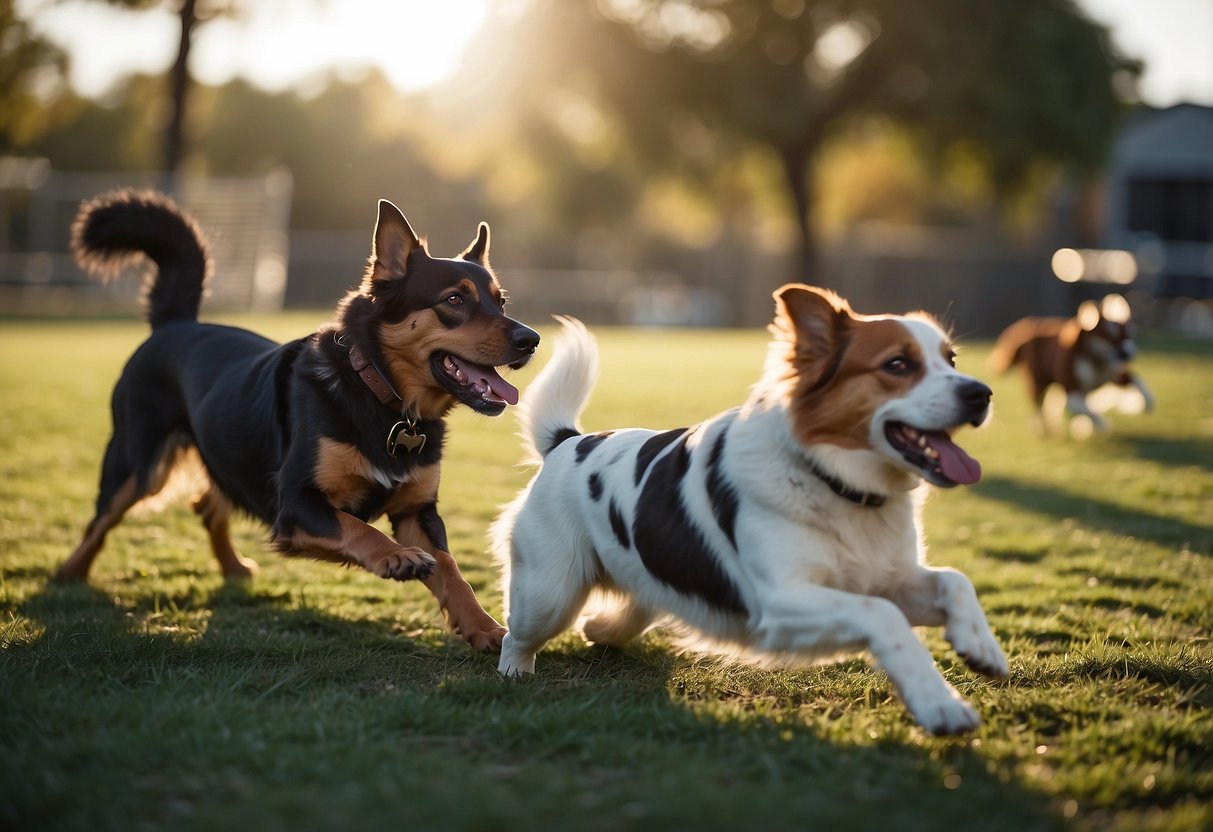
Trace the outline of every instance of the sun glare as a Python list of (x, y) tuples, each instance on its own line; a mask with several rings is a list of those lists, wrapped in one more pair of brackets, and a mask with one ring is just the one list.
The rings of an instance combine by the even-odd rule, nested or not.
[(247, 15), (238, 21), (216, 20), (199, 30), (194, 71), (201, 81), (218, 84), (240, 74), (269, 89), (284, 89), (332, 69), (343, 75), (373, 67), (380, 69), (396, 88), (411, 91), (428, 87), (452, 74), (487, 14), (487, 0), (395, 0), (344, 0), (322, 4), (280, 3), (249, 4)]
[[(216, 18), (196, 28), (190, 58), (191, 73), (200, 82), (219, 86), (239, 76), (272, 91), (308, 86), (331, 71), (346, 76), (377, 67), (398, 90), (415, 91), (431, 86), (454, 74), (466, 49), (487, 18), (490, 0), (330, 0), (311, 2), (292, 0), (260, 0), (236, 4), (236, 16)], [(102, 95), (129, 72), (164, 72), (173, 61), (178, 25), (172, 12), (165, 5), (134, 12), (99, 3), (76, 0), (19, 0), (21, 12), (34, 18), (36, 29), (66, 47), (72, 56), (72, 85), (86, 96)]]

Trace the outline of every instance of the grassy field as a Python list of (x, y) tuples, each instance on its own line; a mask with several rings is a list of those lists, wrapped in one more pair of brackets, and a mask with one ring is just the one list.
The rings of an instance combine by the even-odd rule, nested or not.
[[(113, 532), (86, 588), (48, 586), (48, 574), (72, 549), (92, 509), (112, 382), (145, 328), (135, 322), (0, 323), (0, 828), (16, 830), (608, 829), (779, 830), (1195, 830), (1213, 827), (1213, 343), (1149, 338), (1139, 365), (1160, 401), (1155, 414), (1116, 418), (1113, 435), (1084, 443), (1033, 438), (1017, 378), (994, 379), (996, 419), (962, 443), (985, 464), (980, 485), (932, 495), (925, 518), (932, 563), (957, 566), (971, 576), (1011, 662), (1011, 679), (995, 684), (969, 673), (934, 632), (923, 633), (949, 679), (976, 704), (986, 723), (971, 737), (931, 739), (912, 725), (884, 676), (859, 659), (828, 667), (772, 672), (675, 652), (660, 632), (621, 652), (594, 648), (569, 633), (540, 655), (538, 677), (511, 683), (441, 628), (425, 588), (265, 553), (262, 528), (243, 521), (236, 530), (239, 547), (263, 566), (253, 583), (224, 585), (198, 523), (185, 506), (130, 519)], [(758, 373), (766, 337), (760, 332), (603, 331), (604, 376), (586, 420), (587, 428), (684, 426), (739, 402)], [(452, 425), (441, 503), (454, 551), (489, 610), (500, 614), (501, 598), (483, 540), (488, 522), (524, 481), (512, 417), (491, 420), (460, 413)], [(252, 323), (280, 339), (309, 331), (321, 318), (297, 315)], [(985, 344), (962, 352), (961, 368), (984, 376)]]

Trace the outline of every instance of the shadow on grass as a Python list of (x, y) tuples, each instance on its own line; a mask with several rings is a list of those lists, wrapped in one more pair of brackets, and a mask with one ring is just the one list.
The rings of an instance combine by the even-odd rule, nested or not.
[[(193, 806), (195, 824), (172, 818), (177, 828), (287, 828), (280, 811), (303, 817), (289, 828), (323, 828), (336, 815), (350, 828), (406, 823), (414, 828), (697, 829), (794, 828), (933, 830), (946, 827), (1021, 830), (1061, 828), (1048, 797), (1000, 776), (966, 740), (925, 740), (894, 719), (887, 738), (872, 740), (845, 720), (877, 718), (852, 699), (754, 671), (726, 690), (714, 672), (647, 639), (622, 652), (562, 642), (542, 654), (540, 677), (501, 680), (492, 658), (471, 653), (453, 636), (416, 636), (385, 620), (352, 621), (296, 604), (290, 593), (264, 593), (238, 582), (214, 590), (126, 600), (84, 587), (48, 587), (22, 601), (18, 612), (41, 625), (39, 635), (4, 654), (0, 685), (8, 715), (0, 720), (18, 756), (2, 770), (44, 772), (15, 791), (0, 811), (13, 824), (103, 829), (167, 823), (165, 814)], [(204, 622), (189, 634), (172, 633), (173, 616)], [(197, 794), (224, 795), (204, 812)], [(838, 672), (858, 676), (866, 671), (850, 666)], [(164, 755), (179, 744), (189, 753)], [(172, 758), (172, 777), (160, 772)]]
[(1160, 331), (1154, 331), (1140, 338), (1143, 355), (1183, 355), (1199, 357), (1213, 357), (1213, 341), (1179, 333)]
[(1116, 435), (1106, 439), (1111, 443), (1140, 458), (1159, 464), (1170, 466), (1187, 466), (1196, 465), (1213, 471), (1213, 440), (1196, 437), (1167, 437), (1143, 435)]
[(1073, 518), (1086, 525), (1117, 534), (1149, 540), (1167, 547), (1191, 546), (1194, 551), (1207, 553), (1213, 549), (1213, 529), (1207, 526), (1167, 517), (1039, 484), (1031, 484), (992, 474), (973, 487), (980, 497), (1014, 504), (1033, 512), (1059, 519)]

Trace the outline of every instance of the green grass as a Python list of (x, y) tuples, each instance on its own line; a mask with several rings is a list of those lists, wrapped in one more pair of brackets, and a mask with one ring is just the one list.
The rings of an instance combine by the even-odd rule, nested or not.
[[(511, 683), (441, 628), (425, 588), (265, 553), (262, 528), (242, 521), (237, 545), (263, 567), (250, 584), (223, 585), (196, 518), (184, 506), (128, 520), (112, 533), (88, 588), (48, 586), (48, 574), (72, 549), (92, 508), (100, 456), (109, 431), (109, 388), (145, 329), (135, 322), (1, 323), (0, 334), (0, 828), (38, 830), (578, 829), (1197, 830), (1213, 825), (1213, 550), (1213, 344), (1158, 337), (1147, 340), (1140, 366), (1160, 401), (1156, 414), (1114, 418), (1115, 433), (1086, 443), (1033, 438), (1017, 378), (995, 379), (997, 418), (963, 442), (985, 465), (980, 485), (933, 494), (924, 516), (932, 562), (956, 566), (972, 577), (1012, 665), (1010, 681), (995, 684), (967, 672), (934, 631), (924, 634), (948, 678), (973, 700), (986, 722), (973, 736), (936, 740), (914, 728), (883, 675), (860, 660), (796, 671), (762, 670), (676, 652), (659, 632), (620, 652), (594, 648), (569, 633), (540, 654), (538, 677)], [(586, 419), (587, 428), (681, 426), (739, 402), (757, 376), (766, 344), (763, 333), (602, 330), (603, 378)], [(483, 540), (487, 523), (525, 480), (512, 418), (489, 420), (461, 412), (453, 421), (440, 501), (455, 553), (488, 609), (500, 614), (501, 598)], [(252, 322), (279, 339), (308, 331), (322, 315)], [(960, 367), (984, 376), (985, 344), (964, 351)]]

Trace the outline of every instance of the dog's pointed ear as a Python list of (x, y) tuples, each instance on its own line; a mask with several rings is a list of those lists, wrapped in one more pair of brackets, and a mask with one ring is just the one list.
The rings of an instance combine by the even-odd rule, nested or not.
[(1077, 313), (1076, 318), (1082, 330), (1089, 332), (1095, 330), (1099, 326), (1101, 319), (1101, 314), (1099, 305), (1092, 300), (1087, 300), (1081, 304)]
[(774, 293), (776, 309), (774, 319), (769, 329), (777, 339), (794, 344), (797, 372), (802, 376), (810, 376), (815, 380), (820, 379), (830, 365), (832, 357), (843, 347), (849, 331), (855, 319), (848, 303), (834, 292), (801, 284), (787, 284)]
[(403, 214), (393, 203), (383, 198), (378, 204), (378, 213), (372, 243), (372, 247), (364, 282), (369, 285), (379, 281), (402, 277), (407, 273), (409, 256), (416, 250), (424, 251), (424, 245)]
[(481, 221), (479, 225), (476, 239), (459, 255), (462, 259), (483, 265), (487, 265), (490, 245), (490, 229), (488, 223)]

